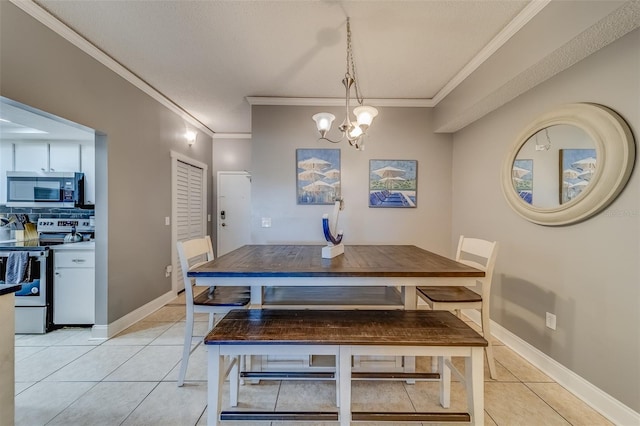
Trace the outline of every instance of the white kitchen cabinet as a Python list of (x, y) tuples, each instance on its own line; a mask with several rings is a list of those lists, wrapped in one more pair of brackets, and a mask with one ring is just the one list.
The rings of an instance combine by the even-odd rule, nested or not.
[(76, 142), (54, 142), (49, 144), (49, 171), (54, 172), (76, 172), (80, 171), (80, 144)]
[(58, 250), (54, 249), (53, 311), (53, 323), (57, 325), (95, 325), (95, 250), (85, 249), (81, 250), (65, 249)]
[(49, 170), (49, 153), (48, 148), (49, 144), (45, 142), (20, 142), (14, 144), (14, 171), (33, 171), (40, 172)]
[(14, 144), (15, 164), (14, 171), (35, 171), (76, 172), (80, 170), (80, 144), (76, 142), (55, 142), (51, 143), (43, 142), (18, 142)]

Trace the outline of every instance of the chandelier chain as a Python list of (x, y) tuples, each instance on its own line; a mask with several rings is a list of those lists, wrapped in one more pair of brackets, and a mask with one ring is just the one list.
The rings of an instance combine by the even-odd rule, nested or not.
[(363, 104), (364, 100), (360, 94), (357, 77), (356, 75), (355, 62), (353, 58), (353, 50), (351, 40), (350, 20), (351, 19), (347, 18), (347, 46), (346, 71), (346, 76), (352, 78), (354, 82), (354, 86), (356, 97), (357, 102), (361, 105)]

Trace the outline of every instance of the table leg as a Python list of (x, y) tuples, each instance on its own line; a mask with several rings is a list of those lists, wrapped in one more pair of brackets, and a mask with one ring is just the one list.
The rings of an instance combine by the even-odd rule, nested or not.
[[(402, 290), (402, 294), (404, 302), (404, 310), (417, 310), (417, 301), (416, 286), (403, 286)], [(414, 373), (416, 370), (416, 361), (414, 356), (405, 356), (403, 369), (405, 373)], [(407, 380), (406, 383), (409, 384), (415, 384), (415, 380)]]
[(417, 310), (417, 301), (416, 286), (404, 286), (402, 289), (402, 294), (404, 301), (404, 310)]
[(440, 373), (440, 402), (443, 408), (450, 408), (451, 381), (451, 371), (448, 365), (447, 366), (447, 361), (450, 362), (451, 358), (450, 356), (438, 356), (437, 359), (438, 366), (438, 370)]
[(263, 287), (260, 285), (251, 285), (251, 294), (250, 298), (251, 308), (254, 309), (260, 309), (262, 308), (263, 300)]
[(230, 407), (237, 407), (238, 403), (239, 385), (240, 359), (243, 357), (239, 356), (229, 357), (231, 362), (233, 362), (233, 367), (232, 367), (229, 375), (230, 393)]
[(339, 407), (339, 416), (340, 426), (349, 426), (351, 423), (351, 364), (352, 352), (350, 346), (344, 345), (346, 346), (340, 346), (339, 351), (338, 369), (340, 402)]
[(222, 406), (222, 390), (224, 379), (224, 356), (220, 355), (220, 349), (219, 345), (207, 345), (208, 357), (208, 394), (207, 398), (208, 406), (208, 411), (207, 424), (210, 426), (215, 426), (218, 424), (220, 411)]
[(470, 413), (473, 425), (484, 426), (484, 349), (481, 347), (473, 347), (471, 350), (471, 356), (465, 358), (465, 376), (468, 408)]

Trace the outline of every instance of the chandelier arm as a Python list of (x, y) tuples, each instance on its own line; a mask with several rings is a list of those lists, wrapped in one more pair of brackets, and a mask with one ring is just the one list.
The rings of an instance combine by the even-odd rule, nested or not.
[(345, 133), (343, 133), (343, 135), (340, 139), (335, 141), (330, 139), (325, 136), (318, 138), (318, 140), (324, 140), (335, 144), (339, 143), (344, 139)]

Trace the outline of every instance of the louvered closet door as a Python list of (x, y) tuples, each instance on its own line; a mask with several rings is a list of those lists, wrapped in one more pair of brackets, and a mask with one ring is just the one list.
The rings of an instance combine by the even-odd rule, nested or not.
[[(177, 160), (176, 189), (176, 219), (177, 241), (182, 241), (204, 236), (206, 231), (204, 217), (205, 206), (204, 181), (204, 170), (195, 166)], [(178, 284), (178, 291), (184, 290), (184, 284), (180, 262), (176, 253), (176, 259), (174, 259), (174, 265), (176, 265), (176, 277)]]

